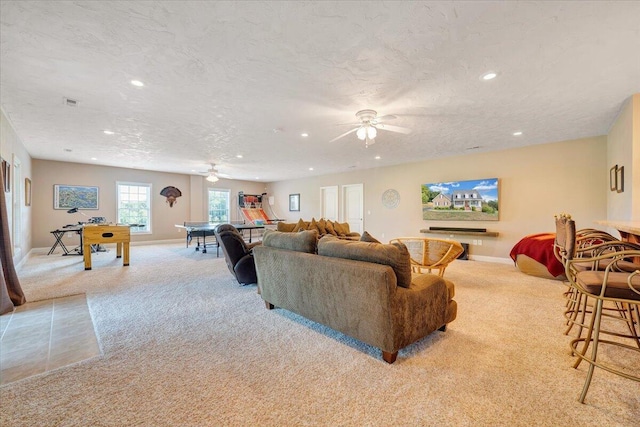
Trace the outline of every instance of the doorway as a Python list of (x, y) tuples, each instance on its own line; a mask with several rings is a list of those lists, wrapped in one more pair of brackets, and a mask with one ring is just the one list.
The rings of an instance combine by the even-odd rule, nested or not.
[(331, 186), (327, 187), (320, 187), (321, 197), (321, 218), (325, 218), (326, 220), (337, 221), (339, 216), (338, 203), (338, 186)]
[(357, 232), (362, 234), (364, 229), (363, 212), (364, 214), (363, 197), (363, 184), (342, 185), (342, 221), (348, 223), (351, 232)]

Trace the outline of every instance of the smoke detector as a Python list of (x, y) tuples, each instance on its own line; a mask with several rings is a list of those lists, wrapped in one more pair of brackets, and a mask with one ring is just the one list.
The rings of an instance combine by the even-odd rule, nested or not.
[(78, 101), (70, 98), (66, 98), (65, 96), (64, 101), (64, 105), (68, 106), (69, 107), (77, 107), (78, 103)]

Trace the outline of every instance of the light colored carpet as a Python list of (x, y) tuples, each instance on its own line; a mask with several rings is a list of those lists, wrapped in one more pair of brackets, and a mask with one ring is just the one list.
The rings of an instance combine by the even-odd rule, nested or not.
[(459, 315), (445, 333), (437, 332), (401, 351), (394, 365), (383, 363), (378, 350), (285, 311), (266, 309), (254, 286), (240, 286), (233, 280), (222, 258), (216, 259), (214, 254), (201, 254), (178, 243), (131, 247), (131, 265), (123, 268), (112, 252), (93, 255), (93, 270), (84, 272), (81, 257), (33, 255), (19, 272), (28, 301), (85, 292), (104, 356), (0, 387), (0, 424), (10, 426), (200, 426), (217, 425), (240, 426), (389, 426), (548, 426), (635, 426), (640, 416), (640, 389), (636, 382), (597, 370), (585, 405), (576, 402), (585, 377), (586, 366), (573, 370), (562, 315), (564, 286), (560, 282), (528, 276), (509, 265), (456, 260), (445, 273), (455, 284)]

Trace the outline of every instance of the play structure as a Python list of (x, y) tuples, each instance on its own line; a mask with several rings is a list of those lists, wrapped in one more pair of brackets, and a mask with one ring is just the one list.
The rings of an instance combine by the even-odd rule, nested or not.
[(259, 225), (275, 224), (276, 222), (283, 221), (274, 214), (267, 197), (267, 193), (263, 193), (259, 195), (244, 194), (242, 191), (238, 193), (238, 208), (242, 218), (247, 222), (252, 224)]

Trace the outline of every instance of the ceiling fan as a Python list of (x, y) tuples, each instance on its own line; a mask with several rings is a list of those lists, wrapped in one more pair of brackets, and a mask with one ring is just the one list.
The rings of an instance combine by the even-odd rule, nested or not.
[(393, 115), (387, 115), (378, 117), (376, 110), (367, 109), (359, 111), (355, 114), (359, 121), (358, 123), (350, 123), (350, 125), (355, 125), (356, 127), (346, 132), (331, 140), (330, 142), (333, 142), (346, 136), (351, 133), (355, 132), (359, 140), (365, 141), (365, 148), (375, 143), (375, 138), (378, 130), (382, 130), (407, 134), (411, 133), (411, 129), (398, 126), (394, 126), (386, 124), (386, 121), (395, 119), (397, 117)]
[(227, 175), (222, 174), (221, 175), (215, 167), (215, 163), (211, 163), (211, 168), (209, 169), (205, 172), (200, 172), (203, 174), (207, 174), (206, 180), (210, 182), (217, 182), (220, 178), (231, 179), (233, 179), (231, 177)]

